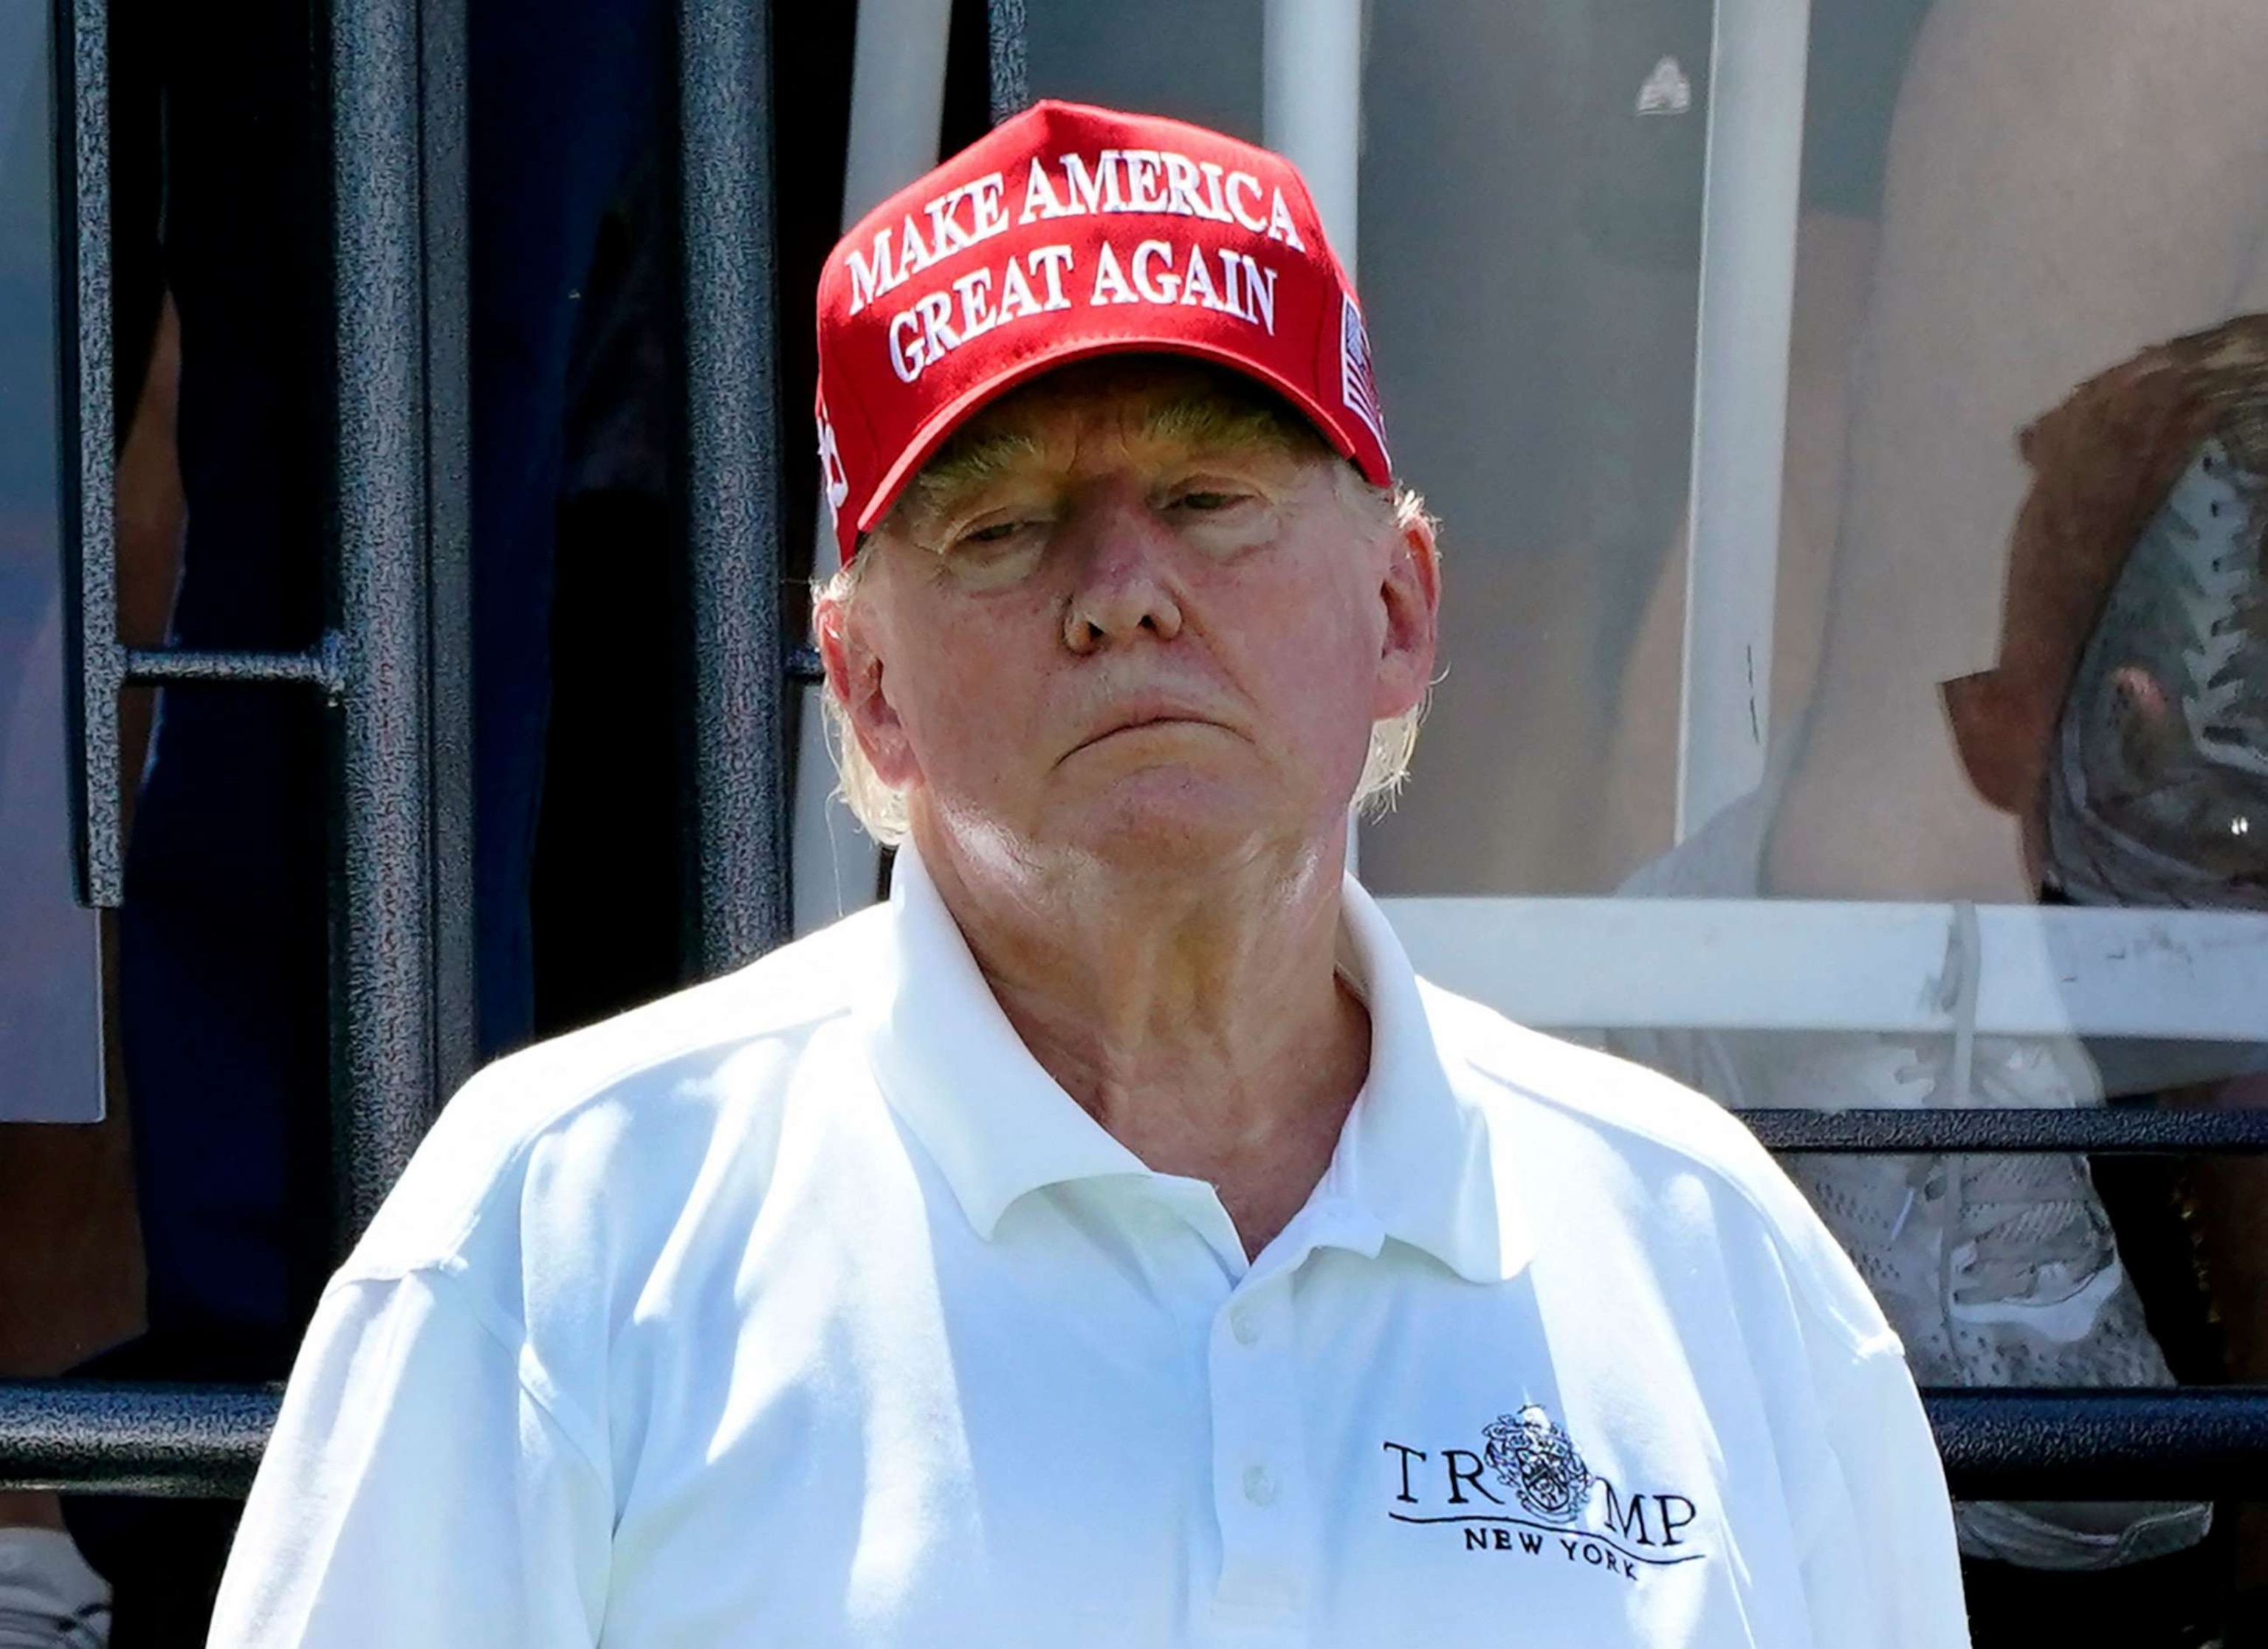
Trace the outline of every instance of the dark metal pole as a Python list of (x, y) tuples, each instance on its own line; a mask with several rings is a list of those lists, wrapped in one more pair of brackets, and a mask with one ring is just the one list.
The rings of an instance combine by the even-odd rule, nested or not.
[(190, 683), (245, 685), (294, 685), (317, 688), (334, 698), (343, 689), (336, 635), (328, 632), (315, 650), (302, 652), (130, 648), (123, 650), (124, 681), (139, 686)]
[(1031, 101), (1028, 82), (1026, 0), (987, 0), (989, 89), (990, 122), (997, 125), (1022, 111)]
[(477, 1062), (477, 963), (474, 904), (473, 610), (470, 504), (469, 261), (469, 182), (467, 116), (468, 0), (423, 0), (423, 192), (430, 598), (435, 981), (436, 1097), (449, 1096), (471, 1075)]
[(782, 570), (778, 494), (782, 472), (775, 324), (774, 210), (771, 183), (769, 6), (761, 0), (681, 0), (678, 37), (687, 464), (685, 503), (693, 627), (699, 966), (710, 975), (740, 965), (784, 940), (791, 932), (783, 716), (785, 680), (779, 601)]
[(335, 902), (335, 1155), (341, 1240), (350, 1242), (365, 1226), (423, 1133), (434, 1106), (433, 901), (430, 818), (428, 523), (418, 14), (417, 0), (333, 0), (331, 20), (336, 381), (338, 596), (346, 688), (340, 719), (340, 883)]
[(239, 1498), (247, 1491), (277, 1415), (280, 1387), (112, 1383), (75, 1380), (0, 1381), (0, 1490), (61, 1489), (77, 1492), (192, 1498)]
[[(2268, 1388), (2249, 1387), (2159, 1390), (1929, 1390), (1924, 1399), (1954, 1494), (1964, 1498), (2072, 1499), (2258, 1498), (2268, 1483)], [(276, 1418), (280, 1388), (201, 1387), (40, 1380), (0, 1382), (0, 1491), (40, 1488), (122, 1494), (214, 1497), (243, 1494)]]
[(1776, 1152), (1926, 1154), (1972, 1152), (2128, 1153), (2268, 1152), (2268, 1111), (2113, 1105), (2084, 1108), (1815, 1111), (1798, 1109), (1743, 1109), (1735, 1113), (1764, 1145)]
[(1926, 1389), (1923, 1395), (1953, 1491), (1961, 1498), (2111, 1500), (2257, 1496), (2268, 1476), (2268, 1389), (2252, 1387), (2161, 1390)]
[(119, 695), (125, 671), (124, 652), (118, 640), (114, 521), (115, 437), (114, 418), (107, 0), (75, 0), (69, 11), (70, 39), (58, 44), (57, 93), (67, 99), (70, 150), (69, 180), (75, 224), (64, 250), (70, 263), (66, 392), (76, 406), (77, 443), (64, 476), (74, 519), (70, 524), (77, 579), (77, 599), (69, 600), (70, 649), (77, 661), (73, 784), (75, 880), (81, 902), (98, 907), (117, 907), (123, 894)]

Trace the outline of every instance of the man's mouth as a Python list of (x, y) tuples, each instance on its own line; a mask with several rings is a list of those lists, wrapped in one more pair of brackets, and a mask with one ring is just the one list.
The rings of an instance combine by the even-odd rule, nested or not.
[(1073, 747), (1072, 755), (1121, 735), (1174, 725), (1198, 725), (1218, 727), (1220, 724), (1194, 709), (1180, 705), (1148, 704), (1129, 707), (1112, 716)]

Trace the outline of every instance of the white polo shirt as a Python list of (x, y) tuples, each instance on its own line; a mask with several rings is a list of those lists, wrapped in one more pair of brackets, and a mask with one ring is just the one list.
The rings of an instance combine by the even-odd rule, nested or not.
[(1536, 1035), (1418, 981), (1377, 907), (1348, 883), (1344, 968), (1373, 1015), (1373, 1065), (1322, 1182), (1280, 1237), (1249, 1260), (1210, 1185), (1149, 1171), (1054, 1085), (1012, 1033), (919, 861), (901, 856), (892, 901), (730, 976), (498, 1063), (456, 1098), (319, 1306), (230, 1559), (211, 1641), (230, 1649), (607, 1645), (611, 1649), (737, 1649), (737, 1645), (1616, 1645), (1929, 1649), (1967, 1643), (1942, 1474), (1899, 1347), (1854, 1271), (1768, 1156), (1718, 1107), (1638, 1068)]

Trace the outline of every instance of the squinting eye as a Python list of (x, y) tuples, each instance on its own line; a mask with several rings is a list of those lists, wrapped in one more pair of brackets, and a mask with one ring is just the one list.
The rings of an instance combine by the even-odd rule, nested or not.
[(1247, 495), (1219, 490), (1196, 490), (1181, 494), (1174, 501), (1176, 505), (1199, 512), (1215, 512), (1230, 508), (1244, 501)]
[(970, 527), (951, 537), (942, 548), (942, 566), (946, 575), (970, 589), (991, 588), (1015, 582), (1030, 573), (1043, 558), (1049, 538), (1049, 523), (1045, 518), (1012, 517)]

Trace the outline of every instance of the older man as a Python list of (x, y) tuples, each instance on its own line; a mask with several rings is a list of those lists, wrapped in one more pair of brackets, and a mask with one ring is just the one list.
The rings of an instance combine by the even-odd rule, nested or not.
[(1342, 872), (1349, 801), (1394, 781), (1433, 667), (1439, 577), (1432, 527), (1389, 470), (1359, 308), (1297, 175), (1278, 158), (1187, 125), (1049, 103), (1013, 121), (877, 211), (838, 247), (821, 286), (821, 440), (845, 564), (816, 609), (850, 797), (899, 850), (890, 902), (731, 976), (491, 1067), (453, 1103), (321, 1303), (232, 1557), (213, 1639), (221, 1645), (1308, 1644), (1958, 1645), (1965, 1639), (1943, 1480), (1898, 1346), (1858, 1277), (1769, 1159), (1713, 1105), (1634, 1068), (1526, 1033), (1418, 981), (1378, 909)]

